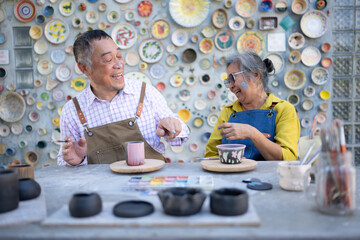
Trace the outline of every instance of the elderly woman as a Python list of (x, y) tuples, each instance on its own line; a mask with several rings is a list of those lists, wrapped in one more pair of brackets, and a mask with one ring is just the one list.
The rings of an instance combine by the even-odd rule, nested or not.
[(259, 160), (295, 160), (297, 157), (297, 145), (300, 135), (300, 126), (296, 111), (293, 105), (286, 101), (280, 99), (272, 94), (265, 91), (268, 79), (268, 73), (275, 71), (272, 62), (268, 59), (262, 60), (256, 53), (243, 53), (228, 60), (227, 65), (227, 73), (228, 77), (224, 82), (227, 87), (236, 95), (237, 100), (233, 103), (224, 107), (220, 114), (216, 125), (207, 144), (206, 149), (205, 157), (211, 157), (218, 156), (218, 152), (216, 146), (220, 144), (245, 144), (246, 146), (244, 158)]

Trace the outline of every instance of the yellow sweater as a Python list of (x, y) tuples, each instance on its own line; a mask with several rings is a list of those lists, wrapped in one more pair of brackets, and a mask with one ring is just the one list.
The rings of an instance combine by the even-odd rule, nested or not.
[[(281, 146), (283, 160), (296, 160), (298, 153), (298, 149), (297, 145), (300, 135), (300, 125), (299, 120), (293, 105), (286, 101), (281, 99), (270, 93), (267, 99), (260, 109), (269, 110), (273, 102), (277, 103), (274, 109), (277, 113), (275, 123), (276, 127), (275, 132), (275, 143)], [(217, 127), (221, 124), (228, 121), (231, 113), (243, 111), (240, 102), (236, 101), (232, 104), (228, 105), (223, 108), (218, 118), (218, 120), (215, 126), (207, 144), (206, 147), (205, 157), (218, 157), (218, 152), (216, 148), (217, 145), (221, 144), (222, 138), (220, 131)]]

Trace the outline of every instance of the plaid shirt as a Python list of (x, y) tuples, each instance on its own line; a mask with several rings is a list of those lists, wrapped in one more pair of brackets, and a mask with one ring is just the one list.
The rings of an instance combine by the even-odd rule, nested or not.
[[(96, 97), (89, 86), (76, 97), (87, 121), (89, 129), (91, 128), (131, 118), (135, 116), (139, 102), (141, 90), (141, 82), (136, 80), (131, 80), (125, 79), (125, 87), (109, 102)], [(145, 96), (141, 116), (137, 121), (141, 134), (150, 146), (163, 155), (165, 151), (164, 144), (160, 141), (160, 137), (156, 133), (156, 129), (161, 119), (168, 117), (172, 117), (180, 120), (182, 127), (182, 131), (177, 137), (170, 141), (165, 136), (165, 139), (170, 145), (175, 146), (181, 145), (188, 140), (190, 134), (189, 129), (184, 122), (179, 119), (178, 115), (172, 112), (169, 108), (163, 96), (152, 86), (146, 85)], [(75, 141), (79, 141), (80, 138), (85, 138), (84, 129), (78, 117), (73, 101), (68, 101), (63, 107), (60, 120), (61, 137), (63, 140), (66, 136), (70, 136)], [(57, 161), (58, 165), (64, 165), (68, 164), (62, 158), (62, 154), (60, 149)], [(86, 156), (82, 164), (88, 164)]]

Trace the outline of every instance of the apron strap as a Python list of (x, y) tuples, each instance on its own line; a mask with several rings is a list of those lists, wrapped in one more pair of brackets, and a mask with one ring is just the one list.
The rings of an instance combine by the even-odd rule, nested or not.
[(76, 97), (75, 97), (72, 99), (76, 108), (77, 114), (81, 123), (88, 134), (90, 136), (92, 136), (92, 132), (90, 131), (89, 130), (87, 126), (87, 122), (81, 109), (79, 105), (78, 101)]
[(141, 114), (143, 107), (143, 102), (145, 94), (146, 83), (144, 82), (142, 82), (141, 93), (139, 103), (136, 114), (136, 115), (138, 119), (141, 115)]

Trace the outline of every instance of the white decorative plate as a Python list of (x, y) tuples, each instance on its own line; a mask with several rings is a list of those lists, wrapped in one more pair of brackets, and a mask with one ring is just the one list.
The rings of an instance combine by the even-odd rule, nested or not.
[(134, 71), (135, 72), (129, 72), (124, 75), (124, 78), (127, 79), (132, 80), (136, 80), (144, 82), (148, 84), (148, 85), (152, 85), (150, 78), (143, 73), (142, 72), (138, 72)]
[(321, 55), (320, 51), (316, 47), (310, 46), (306, 48), (302, 51), (301, 58), (301, 60), (303, 64), (309, 67), (317, 65), (320, 61), (321, 59)]
[(120, 49), (127, 49), (131, 47), (135, 44), (137, 40), (137, 36), (136, 31), (131, 25), (127, 24), (119, 24), (113, 28), (111, 36)]
[(210, 0), (170, 0), (169, 4), (169, 8), (170, 14), (174, 21), (178, 24), (183, 27), (194, 27), (200, 25), (206, 18), (210, 10)]
[(230, 29), (234, 31), (238, 31), (244, 28), (245, 26), (245, 20), (239, 16), (236, 16), (231, 18), (228, 24)]
[(318, 38), (324, 35), (328, 29), (329, 21), (325, 13), (325, 12), (320, 11), (316, 10), (310, 10), (302, 16), (301, 20), (300, 25), (302, 31), (307, 37), (312, 38)]
[(56, 64), (60, 64), (64, 62), (65, 61), (66, 55), (65, 51), (61, 49), (56, 49), (58, 50), (53, 50), (51, 53), (50, 57), (53, 63), (54, 62)]
[(90, 24), (94, 24), (94, 23), (98, 22), (99, 18), (99, 14), (95, 11), (88, 11), (85, 16), (86, 21)]
[(34, 52), (40, 55), (41, 55), (45, 54), (48, 50), (48, 46), (46, 42), (40, 39), (41, 40), (37, 40), (34, 45)]
[(210, 113), (207, 117), (207, 122), (210, 127), (214, 127), (216, 124), (218, 119), (218, 115), (215, 113)]
[(173, 32), (171, 37), (172, 43), (176, 46), (181, 47), (187, 44), (189, 39), (188, 33), (183, 29), (178, 29)]
[(56, 69), (56, 77), (59, 81), (63, 82), (67, 81), (71, 78), (72, 74), (72, 72), (71, 68), (64, 64), (60, 64)]
[(76, 6), (72, 0), (64, 0), (59, 3), (59, 10), (61, 14), (62, 15), (66, 17), (69, 16), (73, 15), (75, 11), (76, 7)]
[(318, 67), (314, 69), (311, 74), (311, 78), (314, 84), (319, 85), (324, 85), (329, 79), (330, 75), (328, 69), (322, 67)]
[(125, 62), (130, 66), (135, 66), (139, 63), (140, 59), (138, 54), (135, 52), (131, 51), (127, 53), (125, 58)]
[(65, 42), (69, 36), (69, 28), (67, 24), (63, 21), (59, 19), (53, 19), (48, 22), (45, 27), (45, 36), (48, 41), (54, 44), (59, 44)]
[(155, 63), (159, 61), (162, 57), (164, 53), (164, 49), (163, 46), (159, 40), (153, 39), (147, 39), (142, 41), (139, 47), (139, 53), (140, 57), (144, 62), (151, 63)]
[(150, 74), (153, 78), (158, 79), (159, 79), (163, 78), (166, 72), (166, 70), (162, 64), (158, 63), (153, 65), (152, 65), (150, 69)]
[(196, 99), (194, 102), (194, 106), (196, 110), (200, 111), (205, 109), (207, 105), (207, 103), (204, 99), (200, 98)]
[(184, 80), (184, 78), (179, 74), (173, 74), (175, 75), (171, 76), (170, 81), (170, 85), (174, 87), (179, 87), (183, 84)]
[(118, 11), (112, 10), (113, 11), (109, 11), (107, 15), (107, 20), (111, 23), (117, 23), (120, 19), (120, 13)]
[(53, 65), (50, 60), (47, 59), (43, 59), (38, 62), (37, 67), (38, 72), (42, 75), (48, 75), (52, 72), (53, 66)]

